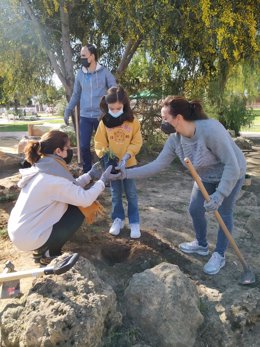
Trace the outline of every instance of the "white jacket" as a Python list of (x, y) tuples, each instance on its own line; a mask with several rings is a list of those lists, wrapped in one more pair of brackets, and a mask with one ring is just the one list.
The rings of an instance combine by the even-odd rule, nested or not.
[(77, 179), (79, 186), (65, 178), (51, 175), (45, 173), (39, 172), (37, 168), (32, 167), (20, 170), (22, 178), (17, 185), (22, 189), (15, 205), (11, 212), (8, 224), (8, 233), (11, 240), (18, 249), (25, 251), (34, 250), (40, 247), (47, 241), (51, 234), (53, 225), (59, 221), (68, 208), (68, 204), (85, 207), (89, 206), (94, 202), (105, 187), (103, 181), (99, 180), (87, 191), (82, 188), (92, 180), (88, 174), (84, 174)]

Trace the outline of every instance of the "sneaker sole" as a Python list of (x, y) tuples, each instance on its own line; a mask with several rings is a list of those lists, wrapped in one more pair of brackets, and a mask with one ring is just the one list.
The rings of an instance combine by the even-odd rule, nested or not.
[(209, 251), (193, 251), (184, 249), (180, 247), (179, 248), (180, 250), (185, 253), (190, 254), (197, 254), (203, 256), (207, 256), (209, 253)]
[(109, 234), (114, 236), (118, 236), (119, 235), (121, 230), (117, 233), (113, 232), (110, 232), (109, 230)]
[(137, 239), (141, 237), (141, 233), (140, 235), (131, 235), (129, 236), (133, 239)]
[(208, 272), (204, 270), (206, 269), (203, 269), (204, 273), (208, 274), (209, 275), (213, 275), (217, 274), (220, 270), (222, 268), (225, 266), (225, 262), (224, 262), (217, 271), (212, 272)]

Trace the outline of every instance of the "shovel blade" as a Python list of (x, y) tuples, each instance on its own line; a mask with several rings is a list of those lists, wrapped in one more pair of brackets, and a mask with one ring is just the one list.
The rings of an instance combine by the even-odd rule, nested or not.
[(248, 269), (247, 270), (243, 272), (240, 278), (239, 284), (240, 283), (242, 285), (247, 285), (254, 284), (256, 280), (255, 277), (255, 275), (252, 270)]
[(11, 281), (5, 282), (2, 284), (1, 299), (10, 298), (16, 298), (20, 296), (20, 281), (18, 280), (15, 280)]

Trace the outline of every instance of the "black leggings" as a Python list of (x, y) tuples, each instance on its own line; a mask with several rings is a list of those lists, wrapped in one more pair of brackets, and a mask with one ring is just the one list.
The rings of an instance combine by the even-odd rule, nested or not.
[(77, 206), (69, 205), (67, 210), (60, 220), (55, 224), (53, 225), (53, 229), (51, 234), (49, 238), (45, 244), (40, 248), (44, 248), (49, 251), (51, 257), (52, 256), (59, 255), (63, 246), (72, 236), (79, 228), (83, 222), (85, 217), (81, 212)]

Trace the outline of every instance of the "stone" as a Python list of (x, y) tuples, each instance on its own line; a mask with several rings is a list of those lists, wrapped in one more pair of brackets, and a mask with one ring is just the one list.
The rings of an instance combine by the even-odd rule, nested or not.
[[(80, 257), (74, 267), (62, 275), (46, 276), (36, 280), (30, 292), (19, 300), (17, 299), (13, 300), (11, 305), (7, 305), (1, 316), (1, 338), (4, 346), (12, 347), (17, 346), (38, 347), (47, 346), (52, 347), (56, 346), (69, 347), (73, 346), (84, 347), (97, 347), (101, 345), (103, 337), (116, 327), (121, 324), (121, 313), (117, 311), (117, 303), (116, 296), (112, 288), (101, 280), (98, 276), (94, 267), (87, 259)], [(59, 260), (61, 261), (67, 254), (65, 254), (52, 262), (50, 266)]]
[(242, 137), (238, 137), (234, 139), (234, 141), (241, 150), (252, 150), (252, 145), (253, 145), (251, 141)]
[(13, 168), (17, 168), (17, 170), (19, 169), (21, 160), (21, 157), (17, 155), (9, 153), (7, 154), (3, 152), (0, 151), (0, 164), (1, 170), (9, 169)]
[(203, 316), (199, 309), (199, 298), (196, 287), (190, 279), (184, 274), (181, 271), (177, 265), (162, 263), (153, 268), (137, 274), (134, 274), (125, 292), (125, 298), (127, 310), (127, 314), (139, 328), (152, 346), (169, 347), (185, 346), (189, 347), (194, 345), (198, 329), (203, 321)]

